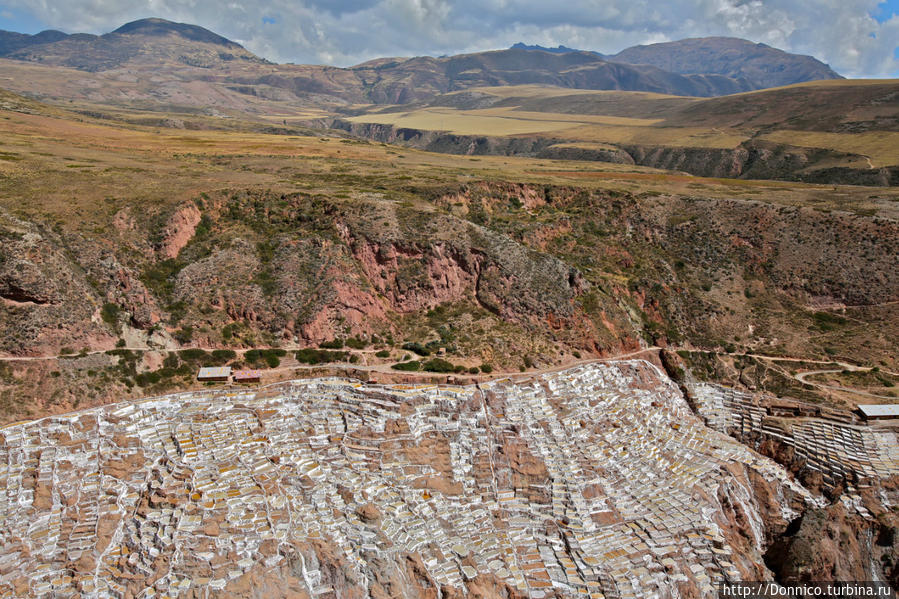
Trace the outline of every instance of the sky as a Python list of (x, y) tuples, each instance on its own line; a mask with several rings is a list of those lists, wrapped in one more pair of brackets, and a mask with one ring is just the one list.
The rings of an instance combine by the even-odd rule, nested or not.
[(200, 25), (240, 43), (253, 52), (272, 61), (347, 66), (384, 56), (443, 55), (503, 48), (518, 42), (615, 53), (632, 45), (714, 35), (741, 37), (793, 52), (813, 55), (848, 77), (899, 77), (899, 0), (669, 0), (569, 0), (565, 2), (539, 0), (7, 0), (0, 0), (0, 29), (30, 33), (50, 28), (69, 32), (106, 33), (129, 21), (151, 16)]

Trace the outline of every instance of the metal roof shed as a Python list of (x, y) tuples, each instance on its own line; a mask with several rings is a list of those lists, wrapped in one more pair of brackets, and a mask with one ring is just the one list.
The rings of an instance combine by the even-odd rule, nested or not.
[(233, 373), (234, 381), (240, 383), (260, 382), (261, 378), (261, 371), (256, 369), (246, 369), (244, 370), (238, 370)]
[(888, 419), (899, 418), (899, 404), (872, 404), (870, 405), (859, 405), (858, 407), (862, 414), (865, 420), (882, 419)]
[(231, 367), (226, 366), (224, 367), (204, 367), (200, 368), (197, 379), (200, 381), (226, 381), (229, 379), (231, 372)]

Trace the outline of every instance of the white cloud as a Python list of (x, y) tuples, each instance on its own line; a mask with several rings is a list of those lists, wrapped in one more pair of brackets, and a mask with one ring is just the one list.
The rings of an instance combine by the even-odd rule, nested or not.
[(571, 0), (562, 3), (539, 0), (229, 0), (0, 0), (0, 9), (15, 9), (32, 14), (49, 27), (70, 31), (107, 32), (130, 20), (151, 16), (198, 24), (243, 43), (252, 51), (273, 60), (348, 65), (381, 56), (457, 53), (504, 47), (518, 41), (554, 46), (559, 44), (613, 54), (629, 45), (711, 35), (739, 36), (791, 51), (814, 55), (847, 76), (890, 76), (899, 71), (895, 54), (899, 41), (899, 16), (879, 24), (871, 15), (877, 12), (878, 0), (676, 0), (667, 3), (654, 0)]

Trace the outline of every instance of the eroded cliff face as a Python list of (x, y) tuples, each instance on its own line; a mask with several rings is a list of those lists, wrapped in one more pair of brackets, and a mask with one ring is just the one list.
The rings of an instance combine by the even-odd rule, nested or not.
[[(211, 226), (226, 228), (258, 217), (257, 228), (285, 228), (255, 242), (237, 236), (192, 260), (190, 247), (176, 259), (184, 263), (173, 280), (172, 300), (183, 305), (205, 307), (206, 313), (223, 312), (233, 321), (255, 323), (277, 337), (317, 343), (342, 335), (398, 334), (398, 318), (448, 305), (470, 305), (500, 320), (533, 330), (566, 328), (584, 333), (583, 343), (588, 344), (594, 336), (584, 325), (579, 298), (590, 288), (580, 272), (548, 254), (529, 248), (503, 235), (450, 215), (402, 209), (388, 203), (361, 200), (358, 204), (322, 205), (329, 215), (302, 214), (310, 208), (305, 197), (257, 198), (220, 200), (210, 218)], [(541, 200), (535, 192), (522, 188), (513, 193), (535, 207)], [(260, 200), (267, 207), (258, 215)]]
[(385, 143), (397, 144), (442, 153), (470, 155), (511, 155), (557, 159), (593, 161), (635, 165), (686, 172), (697, 176), (798, 181), (813, 183), (891, 186), (899, 185), (899, 167), (861, 168), (850, 166), (833, 166), (834, 162), (856, 163), (865, 161), (865, 156), (816, 148), (806, 148), (751, 140), (730, 148), (624, 145), (598, 149), (578, 147), (569, 140), (546, 137), (494, 137), (483, 135), (461, 135), (438, 131), (403, 128), (377, 123), (358, 123), (338, 119), (326, 121), (328, 126), (346, 131), (352, 135)]
[(77, 263), (66, 250), (57, 235), (3, 213), (0, 217), (0, 351), (29, 355), (58, 352), (61, 347), (77, 348), (99, 346), (111, 346), (115, 341), (99, 318), (99, 309), (103, 302)]

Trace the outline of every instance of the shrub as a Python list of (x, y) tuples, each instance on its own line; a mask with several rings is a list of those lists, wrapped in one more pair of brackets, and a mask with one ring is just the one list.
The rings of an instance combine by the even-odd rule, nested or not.
[(161, 379), (161, 374), (157, 371), (151, 371), (153, 372), (139, 373), (135, 378), (137, 385), (141, 387), (147, 387), (154, 384), (158, 383)]
[(474, 375), (478, 374), (480, 371), (478, 367), (474, 366), (468, 369), (468, 373)]
[(390, 356), (390, 351), (385, 349), (386, 350), (381, 350), (375, 353), (375, 356), (382, 359), (391, 357)]
[(344, 347), (344, 341), (341, 339), (333, 339), (333, 340), (320, 343), (318, 347), (325, 349), (340, 349)]
[(236, 354), (233, 350), (223, 349), (217, 349), (212, 351), (212, 357), (216, 362), (221, 363), (225, 363), (232, 360), (236, 359)]
[(493, 372), (493, 368), (491, 364), (485, 363), (480, 366), (480, 370), (482, 373), (489, 374)]
[(409, 361), (395, 364), (391, 366), (391, 368), (400, 371), (416, 371), (420, 370), (421, 364), (417, 361)]
[(430, 355), (430, 350), (421, 344), (417, 342), (408, 342), (403, 344), (402, 349), (406, 350), (411, 351), (421, 356), (425, 357)]
[(238, 328), (238, 323), (232, 323), (231, 324), (225, 325), (222, 329), (221, 333), (224, 340), (228, 340), (232, 339)]
[(435, 358), (424, 362), (421, 366), (422, 370), (430, 372), (446, 373), (455, 372), (455, 366), (448, 361), (440, 358)]
[(365, 348), (368, 346), (368, 342), (366, 340), (353, 337), (346, 339), (345, 345), (350, 348), (360, 350)]
[(348, 352), (339, 352), (310, 348), (295, 351), (295, 358), (301, 363), (313, 365), (323, 363), (345, 361)]
[(180, 343), (189, 343), (192, 339), (193, 332), (193, 328), (189, 326), (185, 326), (180, 329), (174, 333), (173, 337)]
[(112, 326), (117, 325), (121, 309), (117, 304), (111, 303), (105, 303), (101, 309), (101, 316), (104, 322)]
[(277, 368), (280, 364), (280, 358), (276, 355), (268, 353), (264, 356), (267, 364), (270, 368)]
[(74, 349), (70, 347), (62, 347), (59, 351), (60, 355), (71, 355), (75, 353)]
[(204, 362), (211, 357), (206, 351), (201, 349), (192, 348), (179, 351), (179, 355), (184, 362)]

